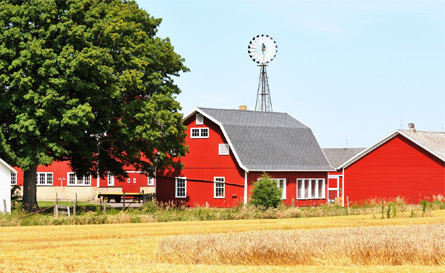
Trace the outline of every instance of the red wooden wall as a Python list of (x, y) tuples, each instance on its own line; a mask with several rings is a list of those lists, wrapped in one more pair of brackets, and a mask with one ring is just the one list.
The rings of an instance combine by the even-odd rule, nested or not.
[[(213, 207), (230, 207), (238, 204), (243, 203), (244, 193), (244, 171), (238, 165), (231, 149), (228, 155), (219, 155), (219, 144), (227, 143), (218, 125), (204, 117), (203, 125), (196, 125), (196, 115), (192, 116), (183, 122), (188, 128), (187, 130), (186, 145), (188, 145), (189, 152), (186, 156), (181, 158), (184, 167), (180, 172), (176, 171), (168, 171), (157, 174), (157, 200), (161, 202), (167, 202), (172, 201), (176, 203), (184, 202), (186, 206), (205, 206), (207, 204)], [(175, 198), (175, 177), (187, 177), (187, 198)], [(214, 177), (225, 177), (225, 198), (214, 198)], [(209, 138), (190, 138), (190, 128), (200, 128), (205, 127), (209, 128)]]
[[(327, 172), (319, 172), (321, 173), (313, 172), (268, 172), (267, 174), (273, 178), (282, 179), (286, 179), (286, 199), (282, 200), (284, 204), (288, 205), (292, 205), (292, 199), (294, 202), (294, 206), (312, 206), (324, 204), (327, 204), (327, 200), (328, 176)], [(307, 178), (311, 178), (324, 179), (325, 183), (325, 198), (321, 199), (307, 199), (301, 200), (297, 199), (297, 179), (304, 179)], [(253, 188), (253, 183), (257, 181), (259, 177), (264, 173), (261, 172), (252, 172), (248, 174), (248, 195), (250, 196), (251, 192)]]
[(433, 195), (441, 194), (445, 195), (445, 167), (443, 162), (424, 150), (420, 147), (401, 135), (398, 135), (393, 138), (345, 169), (344, 183), (345, 201), (348, 196), (351, 203), (361, 203), (367, 199), (375, 199), (380, 200), (383, 198), (387, 200), (393, 199), (399, 196), (404, 198), (408, 203), (417, 202), (424, 199), (431, 199)]
[[(92, 176), (91, 179), (91, 185), (68, 185), (68, 173), (73, 172), (69, 165), (67, 161), (54, 161), (51, 165), (45, 166), (38, 166), (37, 172), (48, 172), (53, 173), (53, 185), (38, 185), (38, 187), (53, 187), (60, 186), (63, 182), (62, 186), (73, 187), (97, 187), (97, 179)], [(100, 187), (122, 187), (122, 191), (129, 192), (140, 192), (140, 187), (147, 187), (148, 183), (148, 178), (145, 174), (137, 172), (130, 168), (125, 168), (125, 170), (129, 172), (128, 174), (130, 183), (128, 183), (128, 179), (121, 179), (115, 178), (114, 186), (108, 186), (107, 182), (107, 177), (100, 179), (99, 183)], [(20, 168), (14, 167), (17, 171), (17, 185), (22, 186), (23, 184), (23, 172)], [(61, 180), (62, 177), (65, 180)]]

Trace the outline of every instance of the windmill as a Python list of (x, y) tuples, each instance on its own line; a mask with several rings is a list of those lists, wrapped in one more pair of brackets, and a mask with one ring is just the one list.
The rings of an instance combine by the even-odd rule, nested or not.
[(260, 74), (255, 107), (255, 111), (268, 112), (273, 112), (271, 99), (267, 73), (266, 68), (267, 64), (272, 61), (275, 57), (277, 52), (277, 47), (276, 43), (273, 38), (268, 35), (258, 35), (252, 39), (249, 43), (248, 48), (248, 53), (251, 59), (260, 66)]

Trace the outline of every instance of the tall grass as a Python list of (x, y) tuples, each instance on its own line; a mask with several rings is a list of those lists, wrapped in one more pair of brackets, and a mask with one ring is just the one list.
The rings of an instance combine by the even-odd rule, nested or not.
[(313, 207), (291, 207), (282, 205), (277, 208), (262, 209), (251, 205), (243, 205), (231, 208), (209, 208), (203, 207), (187, 208), (183, 206), (177, 207), (170, 203), (147, 202), (142, 208), (132, 208), (125, 210), (108, 207), (105, 214), (100, 206), (87, 205), (77, 208), (77, 216), (73, 217), (61, 216), (54, 218), (52, 209), (39, 214), (28, 214), (21, 209), (18, 202), (10, 215), (0, 213), (0, 226), (58, 225), (73, 225), (123, 223), (138, 223), (184, 221), (223, 220), (300, 218), (357, 215), (372, 215), (376, 218), (387, 218), (422, 217), (431, 216), (431, 210), (445, 209), (445, 201), (440, 196), (432, 202), (422, 201), (417, 205), (408, 205), (400, 200), (395, 200), (385, 203), (367, 203), (363, 205), (346, 208), (332, 204)]
[(223, 234), (192, 235), (172, 236), (161, 241), (156, 256), (161, 262), (188, 264), (206, 264), (217, 265), (221, 264), (242, 265), (323, 265), (327, 264), (348, 265), (445, 265), (445, 223), (424, 225), (371, 227), (331, 229), (304, 231), (300, 230), (292, 231), (265, 231)]

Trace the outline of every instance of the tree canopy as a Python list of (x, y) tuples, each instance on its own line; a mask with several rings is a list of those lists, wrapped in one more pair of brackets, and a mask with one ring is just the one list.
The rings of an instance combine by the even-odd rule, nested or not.
[(70, 0), (66, 1), (48, 0), (30, 0), (26, 1), (0, 1), (0, 156), (25, 171), (24, 200), (26, 209), (31, 210), (36, 204), (35, 172), (38, 164), (49, 164), (55, 160), (70, 160), (73, 171), (82, 175), (88, 174), (102, 176), (109, 171), (117, 175), (124, 175), (123, 166), (128, 165), (152, 174), (155, 169), (174, 164), (174, 158), (185, 154), (185, 129), (176, 96), (181, 92), (172, 78), (188, 70), (184, 65), (184, 59), (176, 53), (168, 38), (163, 39), (155, 35), (161, 20), (152, 17), (132, 0)]

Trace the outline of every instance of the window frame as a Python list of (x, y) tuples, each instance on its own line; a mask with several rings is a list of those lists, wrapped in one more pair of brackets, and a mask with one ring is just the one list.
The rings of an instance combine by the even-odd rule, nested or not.
[(196, 115), (196, 120), (195, 124), (198, 125), (203, 125), (204, 123), (204, 116), (202, 114), (198, 113)]
[[(175, 198), (180, 198), (182, 199), (187, 197), (187, 178), (185, 177), (175, 177)], [(184, 188), (184, 195), (179, 196), (178, 193), (178, 184), (179, 180), (184, 180), (184, 187), (180, 187), (180, 188)]]
[[(285, 178), (271, 178), (276, 181), (277, 181), (277, 187), (281, 189), (282, 189), (281, 198), (282, 200), (286, 200), (287, 198), (287, 191), (286, 193), (287, 182)], [(280, 187), (280, 183), (283, 182), (284, 184), (283, 183), (283, 188)]]
[[(84, 187), (92, 186), (92, 175), (82, 176), (81, 180), (80, 178), (79, 180), (75, 172), (68, 172), (67, 175), (67, 186), (73, 187), (77, 186)], [(74, 175), (74, 184), (70, 184), (70, 175)], [(88, 179), (89, 177), (89, 184), (86, 184), (85, 182), (87, 177)], [(82, 183), (79, 183), (79, 181), (82, 181)]]
[[(191, 127), (190, 130), (190, 138), (198, 138), (196, 139), (203, 138), (209, 138), (209, 128), (207, 127)], [(198, 130), (198, 135), (194, 136), (193, 134), (193, 130)], [(207, 131), (207, 135), (203, 136), (203, 131)]]
[(15, 173), (11, 173), (11, 185), (17, 185), (17, 174)]
[[(325, 178), (298, 178), (296, 182), (297, 194), (297, 200), (321, 200), (326, 199), (326, 183)], [(320, 190), (320, 184), (321, 186), (322, 192), (322, 196), (319, 196)], [(300, 181), (302, 186), (301, 188), (301, 192), (300, 193), (299, 189)], [(312, 189), (314, 189), (315, 193), (312, 192)], [(315, 185), (313, 185), (313, 184), (315, 180)]]
[(114, 186), (115, 184), (115, 179), (114, 175), (110, 172), (108, 172), (107, 175), (107, 186)]
[[(230, 155), (230, 148), (229, 144), (225, 143), (221, 143), (220, 145), (219, 143), (218, 154), (221, 155)], [(222, 148), (222, 147), (226, 147), (227, 148)], [(227, 150), (224, 150), (225, 149)], [(226, 151), (228, 152), (225, 152)]]
[[(39, 186), (50, 186), (54, 185), (54, 176), (53, 172), (36, 172), (36, 185)], [(39, 183), (40, 181), (40, 175), (44, 175), (44, 183)], [(48, 175), (51, 174), (51, 183), (48, 183)]]
[[(214, 177), (214, 198), (217, 199), (224, 199), (225, 197), (225, 177)], [(217, 189), (222, 189), (222, 196), (217, 196)], [(222, 188), (217, 186), (217, 184), (223, 184)], [(217, 179), (222, 179), (222, 181), (217, 181)]]
[(154, 186), (155, 184), (155, 178), (149, 177), (148, 176), (147, 185), (150, 186)]

